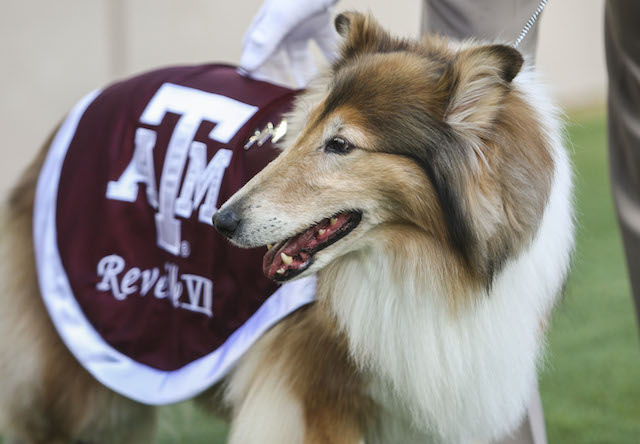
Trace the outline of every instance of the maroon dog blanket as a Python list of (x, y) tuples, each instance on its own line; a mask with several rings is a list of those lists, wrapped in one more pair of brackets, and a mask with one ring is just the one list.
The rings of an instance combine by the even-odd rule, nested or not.
[(39, 178), (34, 213), (34, 241), (39, 282), (44, 302), (62, 339), (82, 365), (102, 383), (125, 396), (148, 404), (163, 404), (190, 398), (220, 380), (259, 336), (281, 318), (313, 300), (315, 282), (311, 279), (296, 281), (279, 287), (262, 275), (261, 266), (265, 249), (241, 250), (230, 245), (212, 228), (212, 216), (219, 206), (278, 154), (272, 144), (287, 131), (283, 113), (290, 109), (295, 91), (241, 76), (232, 66), (207, 65), (156, 70), (118, 83), (84, 98), (75, 106), (55, 136)]

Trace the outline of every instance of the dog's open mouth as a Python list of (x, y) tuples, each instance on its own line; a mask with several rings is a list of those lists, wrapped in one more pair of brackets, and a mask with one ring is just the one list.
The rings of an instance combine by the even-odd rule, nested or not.
[(355, 229), (361, 220), (362, 216), (360, 212), (352, 211), (340, 213), (324, 220), (293, 237), (282, 241), (273, 246), (269, 250), (263, 259), (263, 272), (269, 278), (280, 282), (288, 280), (300, 274), (310, 266), (316, 253), (341, 239)]

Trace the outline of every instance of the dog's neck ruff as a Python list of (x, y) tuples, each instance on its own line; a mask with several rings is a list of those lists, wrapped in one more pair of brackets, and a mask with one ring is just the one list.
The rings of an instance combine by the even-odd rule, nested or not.
[(243, 77), (231, 66), (209, 65), (157, 70), (119, 83), (84, 98), (68, 116), (55, 137), (38, 180), (34, 212), (34, 240), (39, 283), (44, 301), (60, 336), (80, 363), (97, 379), (115, 391), (146, 404), (163, 404), (187, 399), (215, 384), (266, 329), (294, 310), (313, 300), (314, 280), (302, 280), (278, 287), (261, 274), (263, 249), (241, 250), (233, 247), (213, 229), (211, 218), (217, 207), (276, 156), (268, 131), (248, 150), (244, 145), (257, 128), (276, 128), (296, 92)]
[(571, 171), (554, 112), (547, 103), (543, 92), (538, 90), (530, 72), (524, 72), (518, 80), (518, 86), (538, 113), (552, 152), (555, 165), (554, 180), (542, 221), (531, 245), (510, 260), (496, 277), (489, 293), (481, 291), (459, 295), (469, 302), (452, 310), (452, 296), (447, 290), (446, 274), (434, 261), (434, 255), (425, 256), (424, 238), (416, 237), (413, 244), (398, 244), (393, 232), (373, 233), (363, 249), (343, 256), (318, 274), (318, 300), (329, 305), (349, 340), (352, 355), (362, 369), (372, 375), (371, 394), (389, 409), (381, 421), (382, 434), (388, 433), (388, 442), (437, 442), (482, 442), (502, 436), (514, 429), (522, 418), (536, 380), (536, 372), (542, 349), (543, 324), (561, 290), (567, 276), (573, 244), (573, 223), (570, 205)]

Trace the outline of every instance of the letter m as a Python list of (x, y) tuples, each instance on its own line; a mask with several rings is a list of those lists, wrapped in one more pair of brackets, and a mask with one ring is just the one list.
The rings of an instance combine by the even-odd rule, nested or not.
[[(156, 217), (157, 238), (158, 246), (175, 255), (179, 255), (181, 240), (181, 223), (175, 215), (190, 216), (192, 208), (204, 199), (204, 203), (199, 216), (200, 220), (209, 223), (215, 209), (222, 176), (231, 159), (231, 150), (220, 149), (204, 170), (206, 151), (203, 143), (194, 142), (195, 134), (203, 121), (214, 122), (215, 126), (208, 136), (212, 140), (227, 144), (237, 132), (256, 112), (257, 108), (224, 96), (165, 82), (159, 89), (147, 105), (140, 118), (142, 124), (160, 126), (167, 112), (180, 115), (171, 135), (163, 165), (158, 192), (149, 189), (155, 185), (151, 156), (156, 140), (150, 129), (136, 134), (135, 151), (131, 163), (118, 180), (108, 183), (107, 198), (130, 202), (135, 201), (140, 184), (146, 184), (149, 204), (158, 210)], [(180, 185), (189, 154), (192, 165), (187, 172), (185, 188), (181, 194), (180, 205), (176, 207)], [(188, 210), (186, 200), (197, 203)]]

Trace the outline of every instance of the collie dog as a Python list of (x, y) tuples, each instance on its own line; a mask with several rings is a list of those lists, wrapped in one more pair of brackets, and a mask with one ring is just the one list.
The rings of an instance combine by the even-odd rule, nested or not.
[[(336, 29), (343, 39), (340, 58), (296, 100), (281, 154), (221, 206), (213, 217), (214, 226), (238, 248), (269, 247), (262, 264), (266, 276), (280, 283), (317, 275), (316, 301), (282, 319), (258, 339), (221, 383), (200, 398), (228, 416), (231, 426), (229, 440), (231, 444), (272, 443), (454, 443), (487, 442), (506, 436), (521, 423), (534, 388), (547, 322), (567, 277), (573, 245), (571, 170), (555, 109), (518, 51), (507, 45), (452, 41), (432, 35), (418, 41), (393, 38), (369, 16), (349, 12), (336, 17)], [(30, 227), (35, 182), (44, 153), (14, 191), (6, 211), (3, 235), (4, 289), (0, 306), (0, 403), (3, 423), (27, 442), (150, 442), (151, 408), (126, 399), (99, 384), (73, 360), (48, 321), (36, 284)]]

